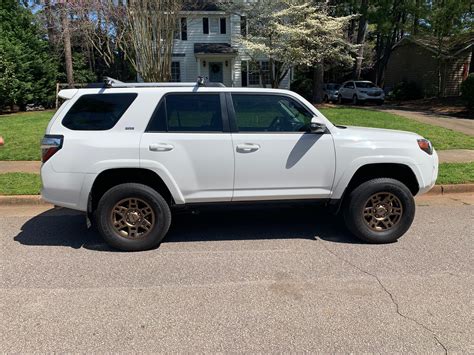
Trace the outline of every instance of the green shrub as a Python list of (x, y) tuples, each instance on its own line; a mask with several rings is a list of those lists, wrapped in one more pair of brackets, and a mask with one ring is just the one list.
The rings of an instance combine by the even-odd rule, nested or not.
[(393, 89), (389, 95), (391, 99), (396, 100), (402, 101), (407, 100), (414, 100), (418, 99), (423, 98), (424, 94), (422, 89), (416, 82), (412, 81), (408, 82), (406, 81), (402, 81), (395, 85)]
[(474, 73), (471, 73), (466, 80), (462, 82), (461, 87), (461, 91), (463, 100), (466, 102), (467, 107), (472, 108), (474, 108)]

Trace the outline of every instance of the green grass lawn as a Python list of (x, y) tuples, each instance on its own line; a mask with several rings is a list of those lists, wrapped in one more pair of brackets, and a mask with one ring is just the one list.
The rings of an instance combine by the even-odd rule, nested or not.
[(470, 183), (474, 183), (474, 163), (441, 163), (439, 166), (439, 171), (438, 175), (437, 184), (455, 184)]
[(0, 174), (0, 195), (36, 195), (40, 193), (41, 182), (39, 174), (25, 173), (7, 173), (3, 174)]
[(0, 135), (5, 139), (5, 145), (0, 148), (0, 160), (40, 160), (40, 141), (44, 134), (46, 127), (54, 112), (52, 111), (42, 111), (40, 112), (31, 112), (6, 115), (0, 115)]
[(436, 150), (457, 149), (474, 149), (474, 137), (447, 129), (422, 123), (389, 113), (375, 111), (367, 109), (339, 107), (334, 108), (329, 108), (321, 109), (321, 112), (334, 124), (382, 128), (409, 131), (417, 133), (431, 141)]
[[(40, 188), (41, 184), (39, 175), (28, 173), (6, 173), (4, 174), (0, 174), (0, 195), (36, 195), (40, 193)], [(474, 182), (474, 163), (444, 163), (439, 165), (439, 174), (437, 184), (449, 184), (472, 183)]]

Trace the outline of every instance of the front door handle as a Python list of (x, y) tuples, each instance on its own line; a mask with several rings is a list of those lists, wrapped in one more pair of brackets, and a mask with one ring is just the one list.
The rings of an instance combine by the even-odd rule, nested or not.
[(257, 144), (247, 143), (243, 143), (245, 144), (240, 144), (236, 147), (237, 152), (246, 153), (254, 152), (260, 149), (260, 146)]
[(149, 149), (150, 151), (163, 152), (170, 151), (174, 149), (174, 146), (170, 144), (164, 143), (154, 143), (156, 144), (151, 144), (149, 145)]

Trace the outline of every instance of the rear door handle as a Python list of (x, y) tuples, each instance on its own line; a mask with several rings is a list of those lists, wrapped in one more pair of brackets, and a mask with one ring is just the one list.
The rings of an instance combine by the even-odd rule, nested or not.
[(236, 147), (237, 152), (246, 153), (254, 152), (260, 149), (260, 146), (257, 144), (247, 143), (243, 143), (245, 144), (240, 144)]
[(156, 143), (154, 144), (150, 144), (149, 146), (149, 150), (152, 151), (161, 152), (170, 151), (174, 149), (174, 146), (170, 144), (166, 143)]

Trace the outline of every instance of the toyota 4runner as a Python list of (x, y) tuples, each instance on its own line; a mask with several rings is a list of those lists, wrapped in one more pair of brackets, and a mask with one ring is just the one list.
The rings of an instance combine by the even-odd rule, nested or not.
[(438, 171), (438, 158), (430, 142), (417, 134), (391, 130), (338, 126), (333, 124), (312, 105), (296, 93), (285, 90), (225, 87), (190, 83), (127, 84), (111, 80), (104, 87), (62, 90), (59, 95), (65, 101), (50, 121), (42, 142), (42, 198), (52, 204), (86, 212), (109, 245), (122, 250), (144, 250), (157, 247), (169, 230), (173, 208), (206, 203), (232, 204), (238, 202), (318, 200), (335, 212), (341, 210), (348, 229), (356, 236), (370, 243), (394, 242), (409, 229), (415, 214), (414, 196), (426, 192), (434, 185)]

